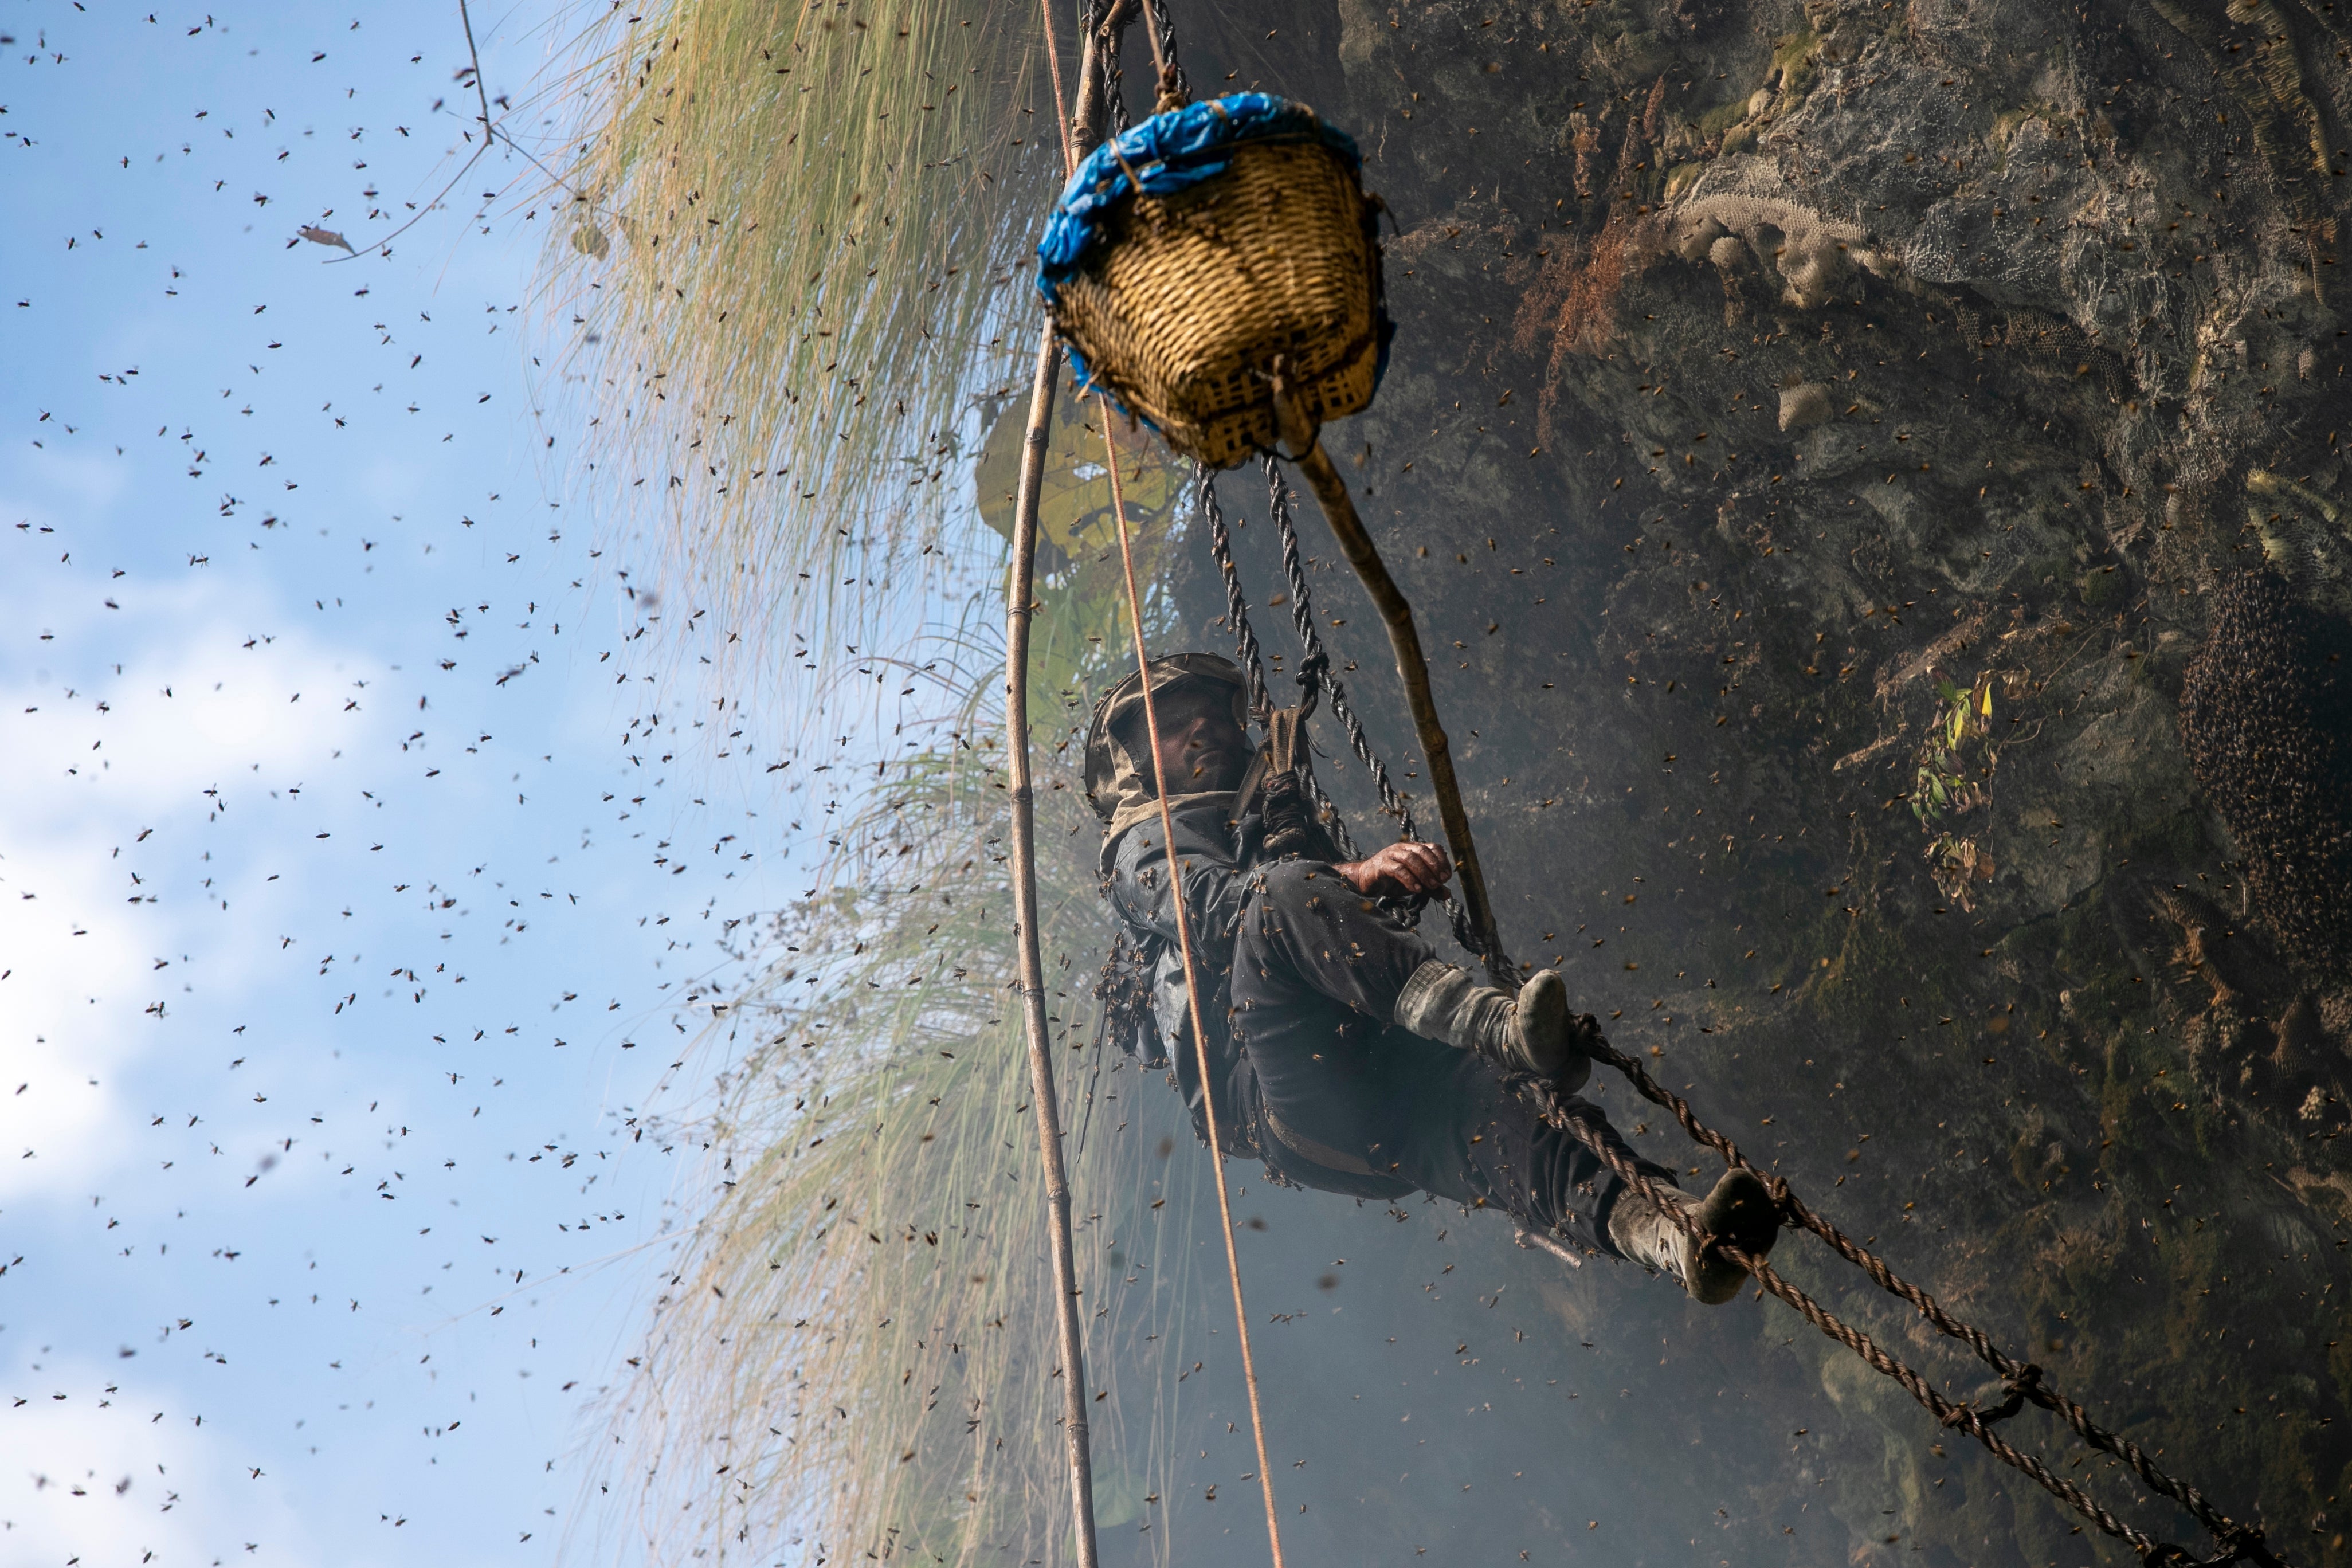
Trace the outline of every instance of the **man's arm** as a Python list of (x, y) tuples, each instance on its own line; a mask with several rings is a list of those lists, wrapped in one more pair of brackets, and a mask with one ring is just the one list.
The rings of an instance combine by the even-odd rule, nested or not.
[[(1146, 822), (1129, 830), (1115, 851), (1110, 893), (1114, 908), (1130, 926), (1160, 935), (1173, 948), (1179, 941), (1168, 868), (1168, 858), (1157, 823)], [(1244, 878), (1223, 847), (1199, 843), (1179, 825), (1178, 844), (1186, 909), (1195, 941), (1223, 940), (1237, 924), (1246, 890)]]
[(1368, 897), (1427, 895), (1442, 896), (1453, 867), (1444, 847), (1419, 840), (1394, 843), (1359, 861), (1337, 865), (1334, 869), (1356, 892)]

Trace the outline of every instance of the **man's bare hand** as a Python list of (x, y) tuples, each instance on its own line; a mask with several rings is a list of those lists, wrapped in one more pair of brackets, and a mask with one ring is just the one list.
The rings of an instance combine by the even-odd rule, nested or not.
[(1444, 848), (1426, 842), (1408, 841), (1390, 845), (1362, 860), (1335, 866), (1334, 869), (1352, 889), (1367, 897), (1428, 895), (1441, 896), (1453, 869)]

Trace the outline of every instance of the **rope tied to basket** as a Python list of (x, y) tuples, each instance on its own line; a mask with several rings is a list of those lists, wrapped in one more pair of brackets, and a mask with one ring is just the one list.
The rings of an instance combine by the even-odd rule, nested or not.
[(1191, 102), (1189, 93), (1181, 84), (1180, 68), (1171, 63), (1160, 71), (1154, 113), (1162, 113), (1182, 109)]
[(1157, 94), (1155, 114), (1183, 107), (1190, 102), (1190, 86), (1180, 58), (1172, 23), (1165, 0), (1147, 0), (1146, 12), (1147, 32), (1157, 70)]

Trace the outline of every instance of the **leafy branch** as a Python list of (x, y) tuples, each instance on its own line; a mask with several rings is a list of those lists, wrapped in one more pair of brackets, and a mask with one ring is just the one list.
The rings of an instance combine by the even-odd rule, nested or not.
[(1926, 853), (1937, 888), (1964, 910), (1972, 910), (1971, 884), (1992, 879), (1995, 868), (1991, 858), (1974, 838), (1957, 830), (1954, 820), (1990, 801), (1990, 781), (1999, 757), (1991, 738), (1994, 672), (1987, 670), (1966, 689), (1938, 676), (1935, 684), (1939, 703), (1917, 763), (1910, 801), (1911, 810), (1930, 839)]

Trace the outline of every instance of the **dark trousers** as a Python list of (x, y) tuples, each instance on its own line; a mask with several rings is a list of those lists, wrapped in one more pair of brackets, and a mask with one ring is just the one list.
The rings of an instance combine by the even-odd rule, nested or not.
[[(1390, 1022), (1397, 996), (1415, 969), (1434, 956), (1429, 945), (1347, 886), (1327, 863), (1292, 859), (1255, 871), (1236, 936), (1231, 993), (1234, 1037), (1257, 1076), (1267, 1126), (1259, 1141), (1270, 1164), (1298, 1184), (1369, 1198), (1393, 1199), (1418, 1189), (1473, 1207), (1497, 1207), (1522, 1224), (1606, 1252), (1605, 1215), (1620, 1184), (1584, 1144), (1544, 1122), (1486, 1058), (1398, 1028)], [(1570, 1105), (1616, 1139), (1596, 1108), (1574, 1100)]]

